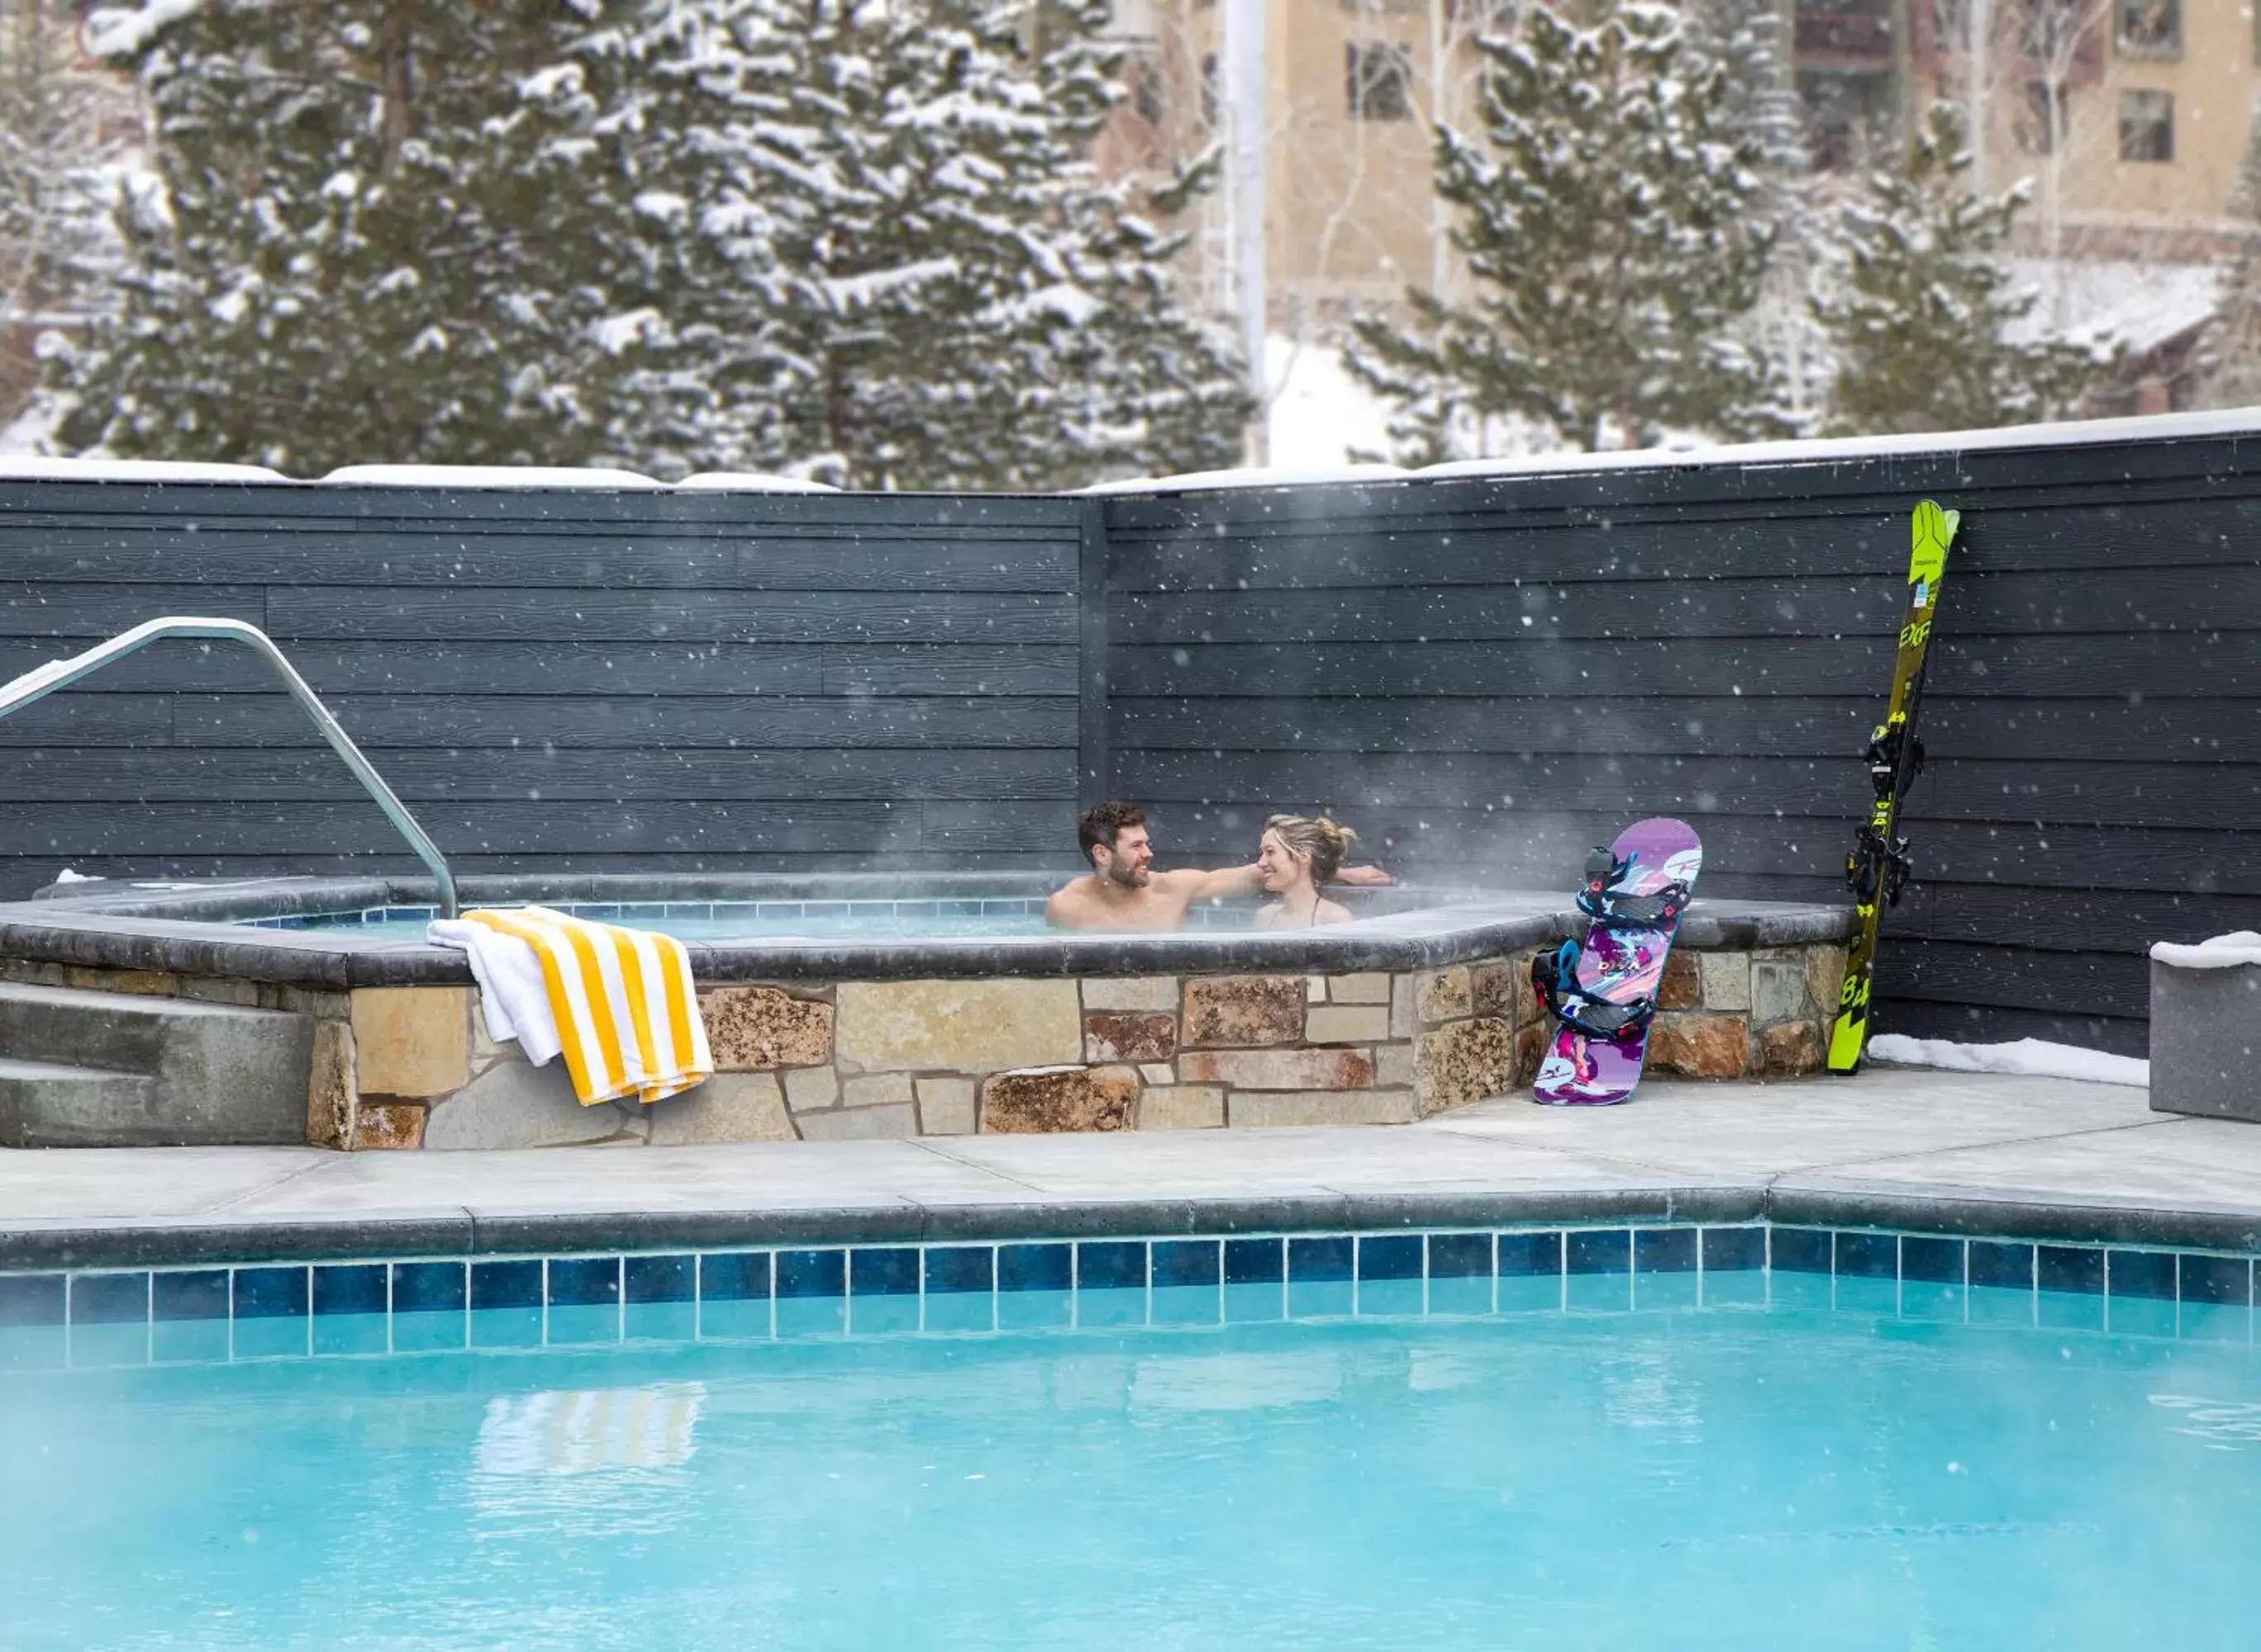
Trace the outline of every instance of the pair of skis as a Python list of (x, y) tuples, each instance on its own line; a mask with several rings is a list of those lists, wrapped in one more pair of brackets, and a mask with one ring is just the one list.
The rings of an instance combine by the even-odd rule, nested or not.
[[(1701, 866), (1702, 844), (1683, 822), (1661, 818), (1637, 822), (1609, 846), (1593, 851), (1578, 905), (1590, 920), (1587, 935), (1534, 960), (1531, 974), (1539, 1000), (1560, 1024), (1534, 1087), (1534, 1099), (1553, 1105), (1608, 1105), (1629, 1100), (1640, 1076), (1665, 963)], [(1915, 730), (1938, 595), (1961, 515), (1926, 499), (1913, 513), (1908, 590), (1885, 721), (1874, 729), (1865, 756), (1876, 797), (1846, 864), (1847, 884), (1855, 897), (1857, 922), (1825, 1058), (1830, 1071), (1856, 1071), (1865, 1045), (1872, 970), (1882, 907), (1897, 904), (1911, 867), (1906, 838), (1898, 831), (1899, 806), (1923, 765), (1923, 745)]]
[(1872, 973), (1882, 907), (1898, 904), (1910, 869), (1906, 841), (1898, 830), (1899, 806), (1923, 765), (1924, 750), (1916, 726), (1937, 600), (1961, 514), (1925, 499), (1913, 512), (1907, 600), (1899, 636), (1892, 686), (1885, 721), (1874, 729), (1865, 756), (1876, 796), (1847, 861), (1846, 880), (1855, 901), (1856, 923), (1825, 1058), (1828, 1071), (1848, 1074), (1857, 1070), (1865, 1047)]

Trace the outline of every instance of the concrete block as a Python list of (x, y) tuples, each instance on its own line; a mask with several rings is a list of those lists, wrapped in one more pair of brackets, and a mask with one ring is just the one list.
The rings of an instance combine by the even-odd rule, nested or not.
[(2154, 960), (2150, 961), (2150, 1104), (2154, 1110), (2261, 1123), (2261, 966), (2248, 965), (2197, 970)]

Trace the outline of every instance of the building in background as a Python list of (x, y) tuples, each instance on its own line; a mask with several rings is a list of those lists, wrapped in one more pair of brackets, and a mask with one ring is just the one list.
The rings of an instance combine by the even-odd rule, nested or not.
[[(2187, 385), (2192, 344), (2211, 306), (2210, 268), (2235, 245), (2229, 206), (2261, 91), (2261, 22), (2255, 0), (1782, 0), (1794, 80), (1806, 114), (1808, 146), (1818, 172), (1848, 175), (1888, 159), (1922, 104), (1940, 97), (1966, 104), (1985, 133), (1977, 171), (1987, 188), (2028, 180), (2032, 199), (2020, 243), (2052, 327), (2119, 327), (2141, 363), (2118, 406), (2175, 405)], [(1519, 0), (1253, 0), (1267, 7), (1267, 319), (1275, 335), (1324, 339), (1351, 313), (1397, 307), (1409, 284), (1451, 291), (1456, 272), (1430, 186), (1432, 120), (1476, 125), (1477, 33), (1513, 25)], [(1134, 44), (1130, 99), (1109, 142), (1109, 165), (1158, 166), (1200, 153), (1222, 135), (1218, 68), (1224, 11), (1217, 0), (1130, 0), (1117, 26)], [(1223, 193), (1197, 207), (1190, 267), (1206, 305), (1223, 314), (1234, 304)]]

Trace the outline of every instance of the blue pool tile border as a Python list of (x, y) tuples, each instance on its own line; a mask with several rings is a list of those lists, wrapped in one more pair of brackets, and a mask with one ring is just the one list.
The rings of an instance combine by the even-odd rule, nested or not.
[(50, 1333), (57, 1361), (86, 1366), (569, 1347), (628, 1341), (1213, 1325), (1252, 1320), (1764, 1307), (1776, 1302), (1911, 1318), (2252, 1343), (2257, 1258), (2235, 1252), (2016, 1239), (1795, 1225), (1600, 1222), (1512, 1227), (768, 1246), (721, 1249), (0, 1272), (0, 1337)]

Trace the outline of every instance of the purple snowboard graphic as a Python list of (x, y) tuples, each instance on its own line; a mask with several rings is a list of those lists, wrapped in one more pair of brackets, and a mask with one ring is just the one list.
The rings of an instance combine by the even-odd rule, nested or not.
[[(1624, 1007), (1655, 999), (1679, 919), (1677, 911), (1653, 924), (1607, 923), (1597, 918), (1590, 925), (1576, 965), (1576, 995), (1564, 1005), (1575, 1013), (1581, 1003)], [(1649, 1026), (1645, 1019), (1617, 1038), (1597, 1037), (1566, 1023), (1560, 1027), (1534, 1084), (1534, 1100), (1553, 1105), (1604, 1105), (1622, 1103), (1632, 1095), (1641, 1074)], [(1633, 903), (1665, 894), (1675, 886), (1691, 891), (1703, 859), (1700, 841), (1692, 829), (1679, 820), (1660, 817), (1637, 822), (1619, 836), (1609, 852), (1628, 866), (1605, 893), (1608, 901)], [(1601, 1019), (1608, 1011), (1598, 1007), (1589, 1013)]]

